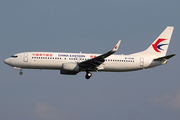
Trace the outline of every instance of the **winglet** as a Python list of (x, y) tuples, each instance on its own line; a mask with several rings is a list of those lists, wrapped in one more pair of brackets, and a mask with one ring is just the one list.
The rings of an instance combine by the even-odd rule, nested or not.
[(121, 41), (120, 39), (112, 50), (112, 52), (116, 52), (118, 49)]

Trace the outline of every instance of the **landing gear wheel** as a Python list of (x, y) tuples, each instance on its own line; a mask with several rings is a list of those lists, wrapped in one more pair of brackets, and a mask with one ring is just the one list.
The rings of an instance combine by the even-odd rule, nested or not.
[(88, 72), (87, 71), (85, 78), (88, 79), (92, 76), (92, 73)]
[(22, 71), (18, 73), (21, 75), (24, 73)]

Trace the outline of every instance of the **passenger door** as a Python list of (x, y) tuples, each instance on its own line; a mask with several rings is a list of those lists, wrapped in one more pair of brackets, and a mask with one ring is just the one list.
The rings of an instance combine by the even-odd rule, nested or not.
[(24, 53), (23, 56), (23, 60), (24, 62), (28, 62), (28, 53)]
[(143, 67), (144, 65), (144, 58), (140, 58), (140, 66)]

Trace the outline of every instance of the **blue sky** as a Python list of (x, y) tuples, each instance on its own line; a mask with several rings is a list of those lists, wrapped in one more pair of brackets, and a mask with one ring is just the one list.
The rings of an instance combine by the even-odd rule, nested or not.
[[(78, 0), (74, 1), (68, 0), (40, 0), (24, 1), (22, 0), (10, 1), (0, 0), (0, 52), (1, 56), (0, 71), (0, 119), (9, 120), (15, 119), (22, 120), (73, 120), (101, 120), (99, 119), (107, 120), (111, 119), (116, 120), (122, 119), (127, 120), (131, 119), (136, 120), (142, 119), (151, 120), (167, 120), (171, 119), (176, 120), (180, 119), (180, 109), (179, 66), (179, 54), (180, 49), (179, 45), (180, 19), (179, 7), (180, 1), (174, 0), (153, 0), (149, 1), (137, 0), (136, 1), (130, 0), (126, 1), (112, 0), (111, 1), (105, 0), (88, 1)], [(154, 40), (167, 26), (173, 26), (175, 27), (169, 48), (167, 54), (178, 54), (165, 65), (154, 68), (139, 71), (118, 73), (104, 72), (94, 73), (90, 80), (84, 79), (85, 73), (80, 73), (75, 76), (70, 76), (60, 75), (60, 71), (52, 70), (23, 70), (24, 74), (20, 76), (17, 71), (3, 63), (4, 59), (16, 53), (30, 51), (70, 52), (99, 53), (104, 53), (110, 50), (117, 42), (120, 38), (122, 40), (120, 47), (116, 54), (129, 54), (141, 51), (147, 48)]]

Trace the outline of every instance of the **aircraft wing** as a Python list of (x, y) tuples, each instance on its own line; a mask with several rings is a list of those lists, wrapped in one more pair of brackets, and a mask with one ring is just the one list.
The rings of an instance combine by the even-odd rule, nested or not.
[(81, 68), (90, 69), (94, 69), (98, 66), (102, 64), (105, 60), (103, 60), (117, 51), (121, 41), (120, 39), (112, 50), (106, 53), (93, 58), (79, 63), (79, 65)]

